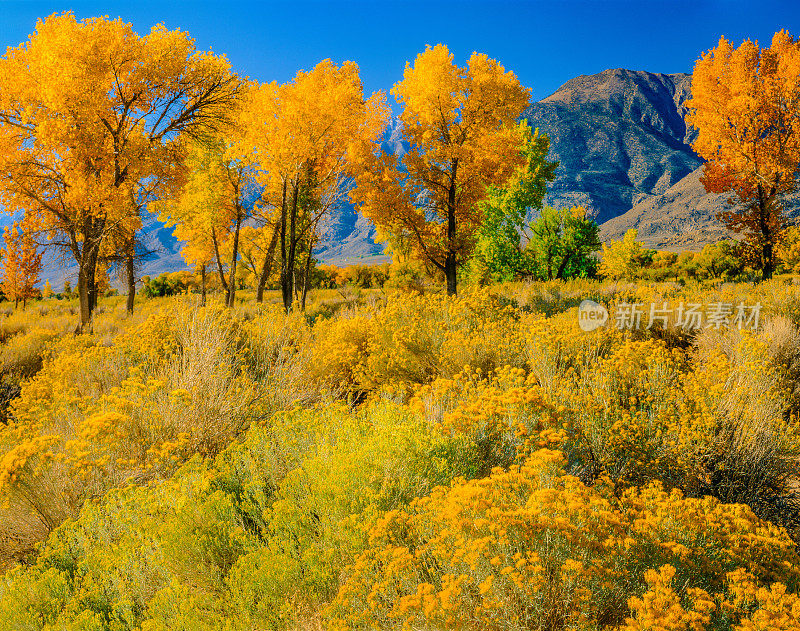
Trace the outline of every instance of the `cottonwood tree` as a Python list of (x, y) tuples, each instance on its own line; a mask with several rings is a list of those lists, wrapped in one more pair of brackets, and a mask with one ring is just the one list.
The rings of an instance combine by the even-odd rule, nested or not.
[(245, 226), (241, 231), (240, 240), (241, 262), (247, 271), (247, 275), (252, 278), (257, 290), (256, 298), (258, 302), (263, 302), (264, 291), (268, 280), (272, 273), (280, 230), (279, 224), (268, 224), (263, 226)]
[(592, 275), (596, 267), (594, 253), (602, 247), (598, 237), (599, 227), (582, 205), (568, 208), (558, 208), (546, 207), (530, 228), (531, 235), (525, 253), (530, 263), (530, 275), (545, 280), (585, 277)]
[[(175, 226), (175, 237), (192, 245), (183, 253), (187, 262), (200, 265), (205, 280), (205, 265), (212, 259), (216, 264), (221, 284), (226, 293), (226, 305), (232, 307), (235, 301), (237, 267), (239, 259), (239, 239), (242, 226), (252, 216), (257, 188), (252, 154), (238, 153), (238, 146), (226, 141), (220, 134), (195, 141), (184, 163), (184, 182), (176, 189), (174, 198), (166, 198), (154, 205), (161, 211), (159, 217), (169, 227)], [(229, 254), (227, 261), (228, 278), (222, 256), (226, 248)], [(235, 132), (228, 130), (226, 134)]]
[(172, 145), (176, 151), (169, 159), (162, 162), (160, 170), (151, 177), (138, 182), (131, 189), (130, 208), (126, 219), (115, 224), (110, 231), (102, 249), (105, 254), (102, 259), (116, 268), (118, 277), (127, 287), (126, 309), (129, 314), (133, 314), (136, 291), (136, 272), (140, 262), (153, 253), (145, 247), (139, 236), (143, 218), (160, 199), (170, 196), (176, 181), (177, 173), (184, 154), (184, 146)]
[(636, 229), (630, 228), (625, 234), (621, 240), (602, 243), (602, 259), (598, 269), (600, 274), (611, 279), (633, 279), (641, 269), (645, 259), (649, 254), (643, 243), (637, 240), (638, 233)]
[(775, 267), (775, 250), (786, 224), (781, 196), (795, 190), (795, 176), (800, 164), (800, 45), (785, 30), (775, 34), (768, 49), (748, 40), (735, 49), (723, 36), (715, 48), (707, 52), (696, 62), (692, 78), (692, 98), (685, 103), (690, 112), (686, 120), (699, 131), (693, 149), (707, 161), (702, 181), (709, 192), (728, 192), (732, 208), (719, 214), (719, 218), (730, 230), (744, 235), (740, 245), (748, 262), (762, 271), (763, 279), (771, 278)]
[(157, 25), (144, 37), (134, 32), (132, 26), (119, 19), (95, 18), (79, 21), (69, 12), (40, 21), (27, 42), (9, 50), (0, 60), (0, 202), (7, 208), (24, 209), (29, 224), (49, 237), (50, 246), (65, 250), (77, 261), (80, 304), (80, 331), (90, 327), (97, 296), (95, 273), (106, 240), (116, 225), (129, 219), (132, 211), (130, 200), (137, 184), (156, 176), (175, 155), (175, 145), (182, 135), (215, 130), (226, 117), (242, 86), (224, 58), (196, 50), (189, 34)]
[(409, 150), (400, 157), (383, 151), (378, 144), (357, 146), (359, 167), (352, 197), (363, 213), (385, 232), (404, 235), (413, 245), (416, 255), (445, 273), (448, 294), (456, 294), (458, 269), (472, 254), (477, 233), (484, 220), (480, 204), (486, 198), (488, 187), (504, 185), (523, 161), (516, 121), (529, 102), (529, 90), (521, 86), (516, 76), (485, 55), (474, 53), (465, 67), (456, 66), (447, 47), (440, 44), (418, 55), (413, 65), (407, 64), (403, 78), (391, 91), (403, 108), (400, 118), (403, 138)]
[(284, 307), (290, 311), (294, 302), (296, 267), (303, 244), (313, 248), (314, 232), (325, 215), (338, 204), (347, 191), (352, 144), (375, 142), (385, 128), (388, 114), (382, 94), (378, 93), (364, 100), (358, 65), (349, 61), (339, 66), (325, 59), (310, 71), (300, 71), (292, 82), (281, 85), (273, 83), (261, 85), (250, 94), (243, 109), (240, 124), (245, 150), (254, 149), (259, 167), (259, 180), (264, 188), (262, 199), (265, 209), (274, 209), (276, 216), (273, 223), (280, 231), (277, 246), (281, 263), (281, 287)]
[(19, 221), (4, 229), (4, 249), (2, 253), (3, 272), (0, 287), (7, 299), (15, 301), (16, 308), (21, 300), (24, 309), (28, 300), (37, 294), (35, 285), (39, 282), (39, 276), (41, 268), (42, 253), (30, 233), (22, 228)]

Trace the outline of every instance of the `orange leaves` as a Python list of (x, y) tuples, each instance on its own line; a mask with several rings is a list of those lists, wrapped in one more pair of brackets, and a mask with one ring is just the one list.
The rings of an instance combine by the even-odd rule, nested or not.
[(380, 229), (389, 233), (395, 241), (409, 240), (413, 245), (416, 255), (444, 271), (448, 278), (448, 292), (455, 293), (455, 268), (466, 260), (474, 246), (474, 235), (482, 220), (478, 202), (485, 198), (487, 185), (503, 185), (520, 163), (520, 141), (515, 122), (529, 102), (529, 91), (521, 86), (514, 75), (486, 56), (474, 53), (465, 68), (456, 66), (447, 47), (440, 44), (418, 55), (413, 65), (407, 64), (403, 79), (390, 91), (405, 108), (400, 117), (403, 140), (410, 146), (400, 159), (381, 150), (378, 145), (361, 149), (356, 166), (357, 186), (350, 197)]
[(98, 256), (130, 242), (139, 222), (130, 220), (173, 174), (173, 164), (180, 158), (176, 140), (182, 134), (216, 131), (227, 118), (240, 89), (240, 81), (223, 58), (197, 53), (188, 34), (156, 26), (149, 35), (140, 36), (122, 19), (95, 18), (79, 21), (69, 12), (40, 21), (27, 43), (9, 50), (0, 61), (0, 201), (7, 209), (24, 210), (53, 240), (53, 246), (69, 252), (79, 265), (84, 282), (79, 282), (82, 324), (87, 324), (94, 304), (89, 297)]
[(256, 88), (248, 96), (239, 121), (243, 137), (240, 142), (246, 151), (254, 151), (259, 164), (259, 181), (264, 187), (262, 199), (266, 208), (279, 209), (281, 230), (281, 282), (284, 306), (289, 311), (293, 301), (293, 289), (290, 285), (301, 249), (305, 249), (309, 258), (318, 237), (318, 227), (322, 217), (342, 199), (348, 187), (347, 174), (352, 156), (358, 152), (358, 145), (375, 142), (383, 130), (388, 112), (383, 102), (383, 93), (377, 93), (364, 101), (358, 66), (348, 61), (339, 66), (325, 59), (310, 71), (300, 71), (292, 82), (279, 86), (273, 82)]
[(775, 265), (773, 248), (779, 243), (785, 222), (780, 196), (795, 189), (795, 173), (800, 163), (800, 44), (784, 30), (774, 35), (771, 47), (760, 47), (757, 42), (745, 41), (736, 49), (722, 37), (717, 47), (707, 52), (696, 63), (692, 79), (692, 98), (685, 103), (689, 110), (687, 121), (699, 131), (692, 148), (708, 162), (702, 182), (708, 190), (714, 192), (731, 192), (731, 203), (740, 205), (718, 216), (730, 230), (746, 235), (742, 245), (748, 258), (770, 278)]
[(795, 107), (800, 100), (800, 47), (785, 31), (776, 33), (771, 48), (760, 48), (757, 43), (745, 41), (736, 49), (723, 37), (717, 47), (706, 53), (696, 62), (692, 83), (692, 97), (686, 104), (690, 111), (688, 120), (699, 132), (693, 147), (704, 158), (734, 174), (740, 185), (752, 189), (760, 184), (765, 187), (787, 185), (800, 157), (800, 118)]
[(2, 252), (3, 271), (2, 290), (8, 299), (18, 301), (27, 299), (35, 296), (36, 292), (35, 286), (39, 279), (42, 256), (29, 231), (21, 232), (19, 223), (15, 222), (10, 228), (6, 227), (4, 233), (5, 248)]
[[(382, 93), (375, 94), (364, 100), (357, 63), (348, 61), (339, 66), (325, 59), (310, 71), (300, 71), (292, 82), (281, 85), (274, 83), (260, 85), (249, 93), (239, 121), (243, 136), (242, 143), (256, 151), (262, 174), (262, 183), (273, 187), (284, 179), (299, 177), (304, 164), (312, 162), (318, 172), (321, 185), (331, 185), (342, 172), (349, 149), (353, 149), (360, 142), (375, 141), (384, 130), (387, 111)], [(272, 201), (280, 192), (274, 189), (269, 191)]]

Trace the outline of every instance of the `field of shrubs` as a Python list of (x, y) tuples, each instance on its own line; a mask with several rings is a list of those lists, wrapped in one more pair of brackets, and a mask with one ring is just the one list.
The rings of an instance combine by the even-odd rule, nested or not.
[[(205, 307), (192, 294), (142, 300), (128, 316), (123, 297), (105, 297), (97, 308), (93, 334), (75, 335), (76, 301), (48, 299), (0, 315), (0, 630), (250, 630), (383, 629), (740, 631), (800, 629), (800, 286), (779, 279), (764, 283), (620, 283), (574, 280), (464, 288), (458, 297), (377, 289), (353, 291), (312, 290), (306, 314), (284, 312), (282, 305), (243, 298), (230, 310), (211, 294)], [(702, 328), (613, 326), (623, 304), (760, 304), (759, 326)], [(612, 320), (591, 332), (579, 328), (578, 307), (586, 298), (608, 307)]]

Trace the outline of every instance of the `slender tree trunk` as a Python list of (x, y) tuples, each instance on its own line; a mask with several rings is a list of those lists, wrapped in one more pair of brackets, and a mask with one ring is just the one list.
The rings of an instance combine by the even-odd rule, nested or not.
[[(90, 226), (86, 230), (81, 251), (81, 258), (79, 262), (78, 288), (80, 311), (80, 322), (76, 332), (81, 333), (92, 333), (92, 317), (97, 302), (96, 269), (98, 258), (98, 239), (94, 238), (95, 233)], [(86, 224), (95, 223), (88, 219)]]
[(758, 184), (758, 191), (759, 226), (762, 239), (762, 250), (761, 254), (762, 262), (762, 280), (768, 280), (772, 278), (774, 270), (773, 245), (773, 236), (769, 223), (769, 219), (770, 207), (773, 195), (766, 195), (761, 184)]
[(217, 239), (216, 234), (215, 228), (212, 227), (212, 242), (214, 247), (215, 257), (216, 262), (221, 283), (223, 289), (227, 295), (228, 290), (228, 286), (223, 269), (219, 248), (219, 244)]
[(286, 307), (285, 282), (285, 278), (287, 267), (286, 230), (287, 232), (287, 183), (285, 179), (283, 185), (281, 207), (281, 217), (280, 224), (281, 264), (280, 283), (284, 308)]
[(313, 242), (309, 241), (309, 249), (305, 265), (303, 284), (303, 288), (301, 300), (301, 310), (304, 312), (306, 308), (306, 302), (309, 284), (312, 259), (313, 247), (314, 247)]
[(77, 285), (79, 303), (80, 321), (75, 333), (89, 332), (85, 330), (89, 327), (91, 318), (91, 310), (89, 306), (89, 295), (87, 273), (85, 266), (87, 263), (79, 266)]
[(130, 250), (127, 254), (126, 261), (126, 279), (128, 287), (127, 301), (126, 306), (127, 313), (132, 314), (134, 310), (134, 306), (136, 286), (135, 280), (134, 257), (133, 244)]
[(293, 184), (291, 209), (289, 219), (289, 236), (288, 251), (286, 247), (285, 210), (283, 211), (282, 242), (282, 253), (283, 257), (282, 264), (281, 284), (284, 307), (287, 312), (291, 311), (294, 295), (294, 277), (296, 246), (296, 223), (299, 189), (300, 183), (296, 180)]
[(206, 265), (204, 262), (201, 266), (201, 306), (206, 306)]
[(280, 235), (282, 222), (280, 221), (276, 225), (272, 235), (264, 261), (259, 280), (256, 299), (258, 303), (262, 303), (266, 284), (272, 268), (275, 256), (275, 251), (277, 246), (278, 238)]
[(237, 218), (236, 222), (230, 267), (230, 277), (226, 304), (230, 308), (234, 307), (236, 288), (236, 275), (238, 252), (239, 237), (241, 222), (241, 213), (237, 208)]
[(563, 279), (564, 277), (563, 275), (569, 262), (572, 258), (572, 254), (568, 253), (564, 258), (558, 268), (556, 278), (559, 279)]
[(451, 183), (448, 191), (447, 226), (447, 247), (448, 249), (445, 260), (445, 272), (448, 295), (453, 296), (457, 295), (457, 264), (455, 247), (456, 227), (455, 210), (456, 212), (456, 181), (458, 166), (458, 158), (454, 158), (451, 163)]

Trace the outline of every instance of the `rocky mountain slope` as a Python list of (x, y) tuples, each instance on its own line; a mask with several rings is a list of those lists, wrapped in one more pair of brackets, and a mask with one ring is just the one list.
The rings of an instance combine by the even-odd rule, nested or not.
[(671, 75), (616, 69), (589, 76), (580, 76), (567, 82), (552, 95), (531, 106), (524, 115), (532, 126), (547, 134), (551, 141), (551, 159), (559, 161), (556, 179), (550, 187), (548, 200), (551, 205), (582, 204), (593, 209), (600, 224), (620, 215), (648, 197), (661, 194), (703, 164), (690, 147), (694, 132), (684, 122), (685, 109), (682, 104), (689, 94), (690, 76), (685, 74)]
[(661, 194), (647, 197), (625, 213), (602, 223), (600, 237), (603, 241), (621, 239), (628, 229), (636, 228), (640, 239), (650, 248), (673, 250), (697, 250), (705, 243), (717, 241), (732, 235), (714, 218), (717, 212), (726, 206), (727, 194), (707, 194), (700, 180), (704, 167), (700, 166)]

